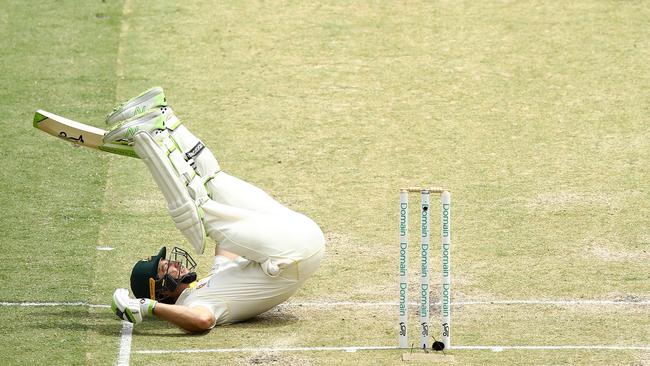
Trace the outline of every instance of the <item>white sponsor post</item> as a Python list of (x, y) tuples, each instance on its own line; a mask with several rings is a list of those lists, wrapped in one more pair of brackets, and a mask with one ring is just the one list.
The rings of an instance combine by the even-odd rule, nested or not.
[(429, 324), (430, 314), (429, 310), (430, 306), (429, 287), (430, 283), (429, 276), (429, 254), (430, 232), (429, 228), (430, 218), (429, 210), (430, 202), (430, 191), (424, 188), (421, 192), (421, 254), (420, 299), (420, 320), (421, 332), (420, 336), (421, 340), (420, 345), (422, 349), (427, 349), (429, 345)]
[(442, 327), (442, 340), (445, 349), (451, 349), (451, 194), (447, 191), (443, 191), (441, 197), (441, 239), (442, 243), (441, 248), (442, 255), (441, 260), (442, 282), (441, 305)]
[(399, 223), (399, 229), (400, 233), (399, 238), (400, 242), (399, 253), (399, 272), (400, 276), (399, 285), (399, 341), (400, 348), (408, 348), (408, 213), (409, 208), (408, 199), (408, 191), (400, 190)]

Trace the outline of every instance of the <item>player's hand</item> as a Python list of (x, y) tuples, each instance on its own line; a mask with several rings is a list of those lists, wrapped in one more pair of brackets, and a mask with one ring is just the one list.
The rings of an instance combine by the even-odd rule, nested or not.
[(140, 323), (143, 319), (143, 315), (153, 315), (153, 310), (157, 302), (149, 299), (133, 299), (129, 297), (129, 293), (127, 289), (121, 288), (114, 291), (111, 307), (112, 311), (116, 314), (118, 318), (134, 323)]

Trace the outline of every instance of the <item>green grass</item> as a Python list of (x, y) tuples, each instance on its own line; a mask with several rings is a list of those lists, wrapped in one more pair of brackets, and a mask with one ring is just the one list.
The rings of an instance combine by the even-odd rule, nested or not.
[[(439, 184), (452, 190), (454, 300), (553, 299), (649, 300), (650, 195), (650, 135), (649, 11), (643, 2), (581, 1), (568, 3), (491, 1), (486, 3), (424, 2), (277, 2), (249, 3), (110, 1), (103, 2), (47, 1), (36, 4), (0, 0), (0, 45), (4, 51), (0, 68), (0, 151), (5, 152), (0, 199), (1, 245), (4, 255), (0, 301), (83, 302), (106, 305), (115, 287), (127, 287), (131, 263), (165, 245), (185, 243), (167, 216), (163, 199), (140, 161), (72, 147), (31, 128), (33, 113), (37, 107), (101, 127), (103, 117), (115, 104), (151, 86), (162, 85), (179, 117), (212, 148), (226, 171), (258, 185), (289, 206), (314, 218), (327, 234), (327, 255), (321, 268), (297, 295), (295, 301), (395, 301), (398, 187)], [(137, 351), (156, 349), (376, 345), (396, 345), (395, 309), (286, 307), (249, 322), (216, 329), (204, 336), (189, 336), (156, 320), (134, 327), (131, 364), (191, 363), (196, 364), (402, 364), (400, 351), (319, 352), (147, 355)], [(468, 345), (650, 345), (646, 306), (469, 305), (454, 309), (453, 342)], [(0, 330), (12, 336), (1, 345), (5, 364), (115, 364), (122, 325), (104, 307), (3, 307)], [(457, 364), (649, 364), (648, 351), (477, 351), (453, 350)], [(203, 271), (211, 264), (209, 254), (198, 257)], [(95, 251), (97, 246), (115, 247), (111, 252)]]
[[(3, 167), (0, 179), (4, 190), (0, 195), (3, 266), (0, 276), (4, 284), (0, 292), (1, 301), (87, 301), (92, 293), (93, 266), (103, 203), (101, 198), (106, 184), (106, 158), (91, 152), (73, 148), (34, 130), (30, 123), (37, 108), (43, 108), (81, 120), (94, 121), (114, 103), (115, 77), (115, 56), (118, 44), (118, 28), (121, 11), (120, 4), (96, 3), (81, 4), (74, 1), (19, 2), (2, 0), (0, 20), (0, 46), (3, 50), (0, 79), (0, 127), (3, 137), (0, 141), (0, 150), (4, 152)], [(88, 349), (87, 332), (92, 326), (92, 316), (85, 307), (30, 309), (4, 307), (1, 329), (5, 335), (2, 346), (3, 364), (84, 364)]]

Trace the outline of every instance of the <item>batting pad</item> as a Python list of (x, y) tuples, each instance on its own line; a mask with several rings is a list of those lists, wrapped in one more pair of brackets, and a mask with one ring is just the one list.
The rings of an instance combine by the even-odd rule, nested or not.
[(156, 183), (166, 199), (169, 213), (176, 226), (192, 245), (198, 254), (203, 254), (205, 247), (205, 232), (201, 217), (200, 209), (195, 202), (190, 196), (185, 185), (181, 181), (181, 180), (169, 159), (163, 153), (160, 147), (149, 133), (145, 131), (140, 131), (134, 137), (134, 150), (145, 164), (151, 173)]

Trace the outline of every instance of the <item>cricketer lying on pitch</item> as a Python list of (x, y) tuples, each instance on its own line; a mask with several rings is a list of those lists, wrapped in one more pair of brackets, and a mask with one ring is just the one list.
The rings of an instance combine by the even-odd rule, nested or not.
[(140, 323), (147, 316), (154, 316), (172, 323), (189, 332), (202, 332), (219, 325), (242, 321), (262, 313), (285, 301), (296, 292), (317, 269), (324, 254), (324, 237), (322, 231), (313, 220), (284, 206), (260, 189), (223, 171), (211, 151), (183, 125), (168, 105), (161, 88), (152, 88), (118, 107), (107, 118), (107, 123), (117, 123), (103, 135), (100, 146), (120, 147), (120, 151), (131, 151), (144, 162), (166, 200), (169, 213), (176, 226), (199, 254), (204, 252), (207, 236), (216, 241), (214, 262), (208, 274), (200, 279), (195, 271), (196, 263), (186, 250), (174, 248), (169, 251), (163, 246), (158, 253), (136, 263), (131, 271), (130, 284), (135, 299), (130, 297), (127, 289), (121, 288), (114, 291), (111, 309), (120, 318), (133, 323)]

